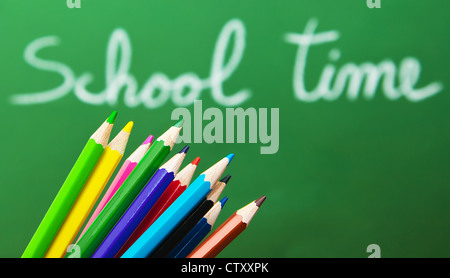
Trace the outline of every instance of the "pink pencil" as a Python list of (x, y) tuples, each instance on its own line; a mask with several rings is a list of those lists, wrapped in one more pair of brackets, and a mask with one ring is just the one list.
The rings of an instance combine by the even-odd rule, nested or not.
[(78, 238), (80, 238), (86, 231), (115, 193), (120, 187), (142, 158), (150, 147), (153, 137), (151, 134), (126, 160), (118, 172), (110, 186), (92, 215)]

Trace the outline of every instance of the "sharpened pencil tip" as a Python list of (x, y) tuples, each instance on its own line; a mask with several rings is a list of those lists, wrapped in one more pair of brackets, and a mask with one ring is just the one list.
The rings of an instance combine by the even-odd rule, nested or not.
[(227, 195), (226, 197), (225, 197), (221, 200), (220, 201), (222, 209), (223, 208), (228, 199)]
[(111, 124), (113, 124), (117, 115), (117, 111), (113, 111), (109, 117), (108, 116), (107, 122)]
[(149, 144), (151, 143), (153, 139), (153, 135), (149, 135), (147, 139), (142, 143), (142, 145)]
[(230, 181), (231, 175), (226, 175), (225, 177), (220, 180), (221, 181), (219, 182), (228, 183), (229, 179)]
[(234, 156), (234, 153), (229, 154), (226, 158), (228, 159), (228, 162), (229, 160), (228, 165), (230, 163)]
[(200, 157), (198, 157), (194, 159), (191, 163), (192, 164), (197, 166), (200, 160)]
[(130, 133), (133, 127), (133, 122), (131, 121), (127, 123), (127, 124), (123, 129), (124, 132)]
[(174, 126), (175, 127), (182, 127), (183, 123), (184, 123), (184, 119), (183, 118), (179, 120)]
[(189, 146), (187, 145), (178, 153), (187, 153), (188, 149), (189, 151)]
[(263, 196), (261, 197), (255, 201), (257, 207), (260, 207), (265, 200), (266, 198), (266, 196)]

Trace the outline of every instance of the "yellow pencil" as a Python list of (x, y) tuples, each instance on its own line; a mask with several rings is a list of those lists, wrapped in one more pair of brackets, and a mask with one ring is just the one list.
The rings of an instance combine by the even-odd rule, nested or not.
[(67, 250), (68, 246), (72, 243), (97, 200), (114, 171), (123, 156), (133, 124), (133, 122), (129, 122), (107, 146), (99, 159), (94, 169), (89, 177), (67, 216), (46, 253), (44, 258), (60, 258), (64, 256)]

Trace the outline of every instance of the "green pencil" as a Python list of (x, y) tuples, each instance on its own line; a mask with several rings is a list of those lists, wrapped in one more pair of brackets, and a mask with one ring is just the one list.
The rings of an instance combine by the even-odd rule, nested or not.
[(107, 145), (117, 112), (115, 110), (108, 118), (94, 133), (90, 138), (79, 156), (70, 172), (40, 224), (24, 252), (21, 258), (43, 258), (53, 239), (71, 208), (78, 195), (96, 164), (104, 149)]
[(80, 257), (87, 258), (93, 254), (132, 202), (149, 180), (165, 159), (173, 147), (182, 127), (183, 120), (181, 120), (170, 128), (162, 135), (158, 139), (151, 147), (122, 185), (116, 192), (91, 225), (77, 242), (80, 252)]

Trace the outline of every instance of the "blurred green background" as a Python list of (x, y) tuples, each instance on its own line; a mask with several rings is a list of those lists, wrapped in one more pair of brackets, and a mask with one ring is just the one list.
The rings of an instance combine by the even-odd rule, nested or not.
[[(155, 73), (163, 74), (172, 82), (185, 73), (195, 74), (203, 81), (210, 79), (214, 52), (221, 32), (228, 23), (237, 23), (239, 32), (233, 33), (226, 48), (222, 66), (229, 64), (242, 51), (232, 73), (222, 84), (224, 95), (231, 96), (243, 89), (251, 91), (249, 98), (236, 106), (244, 108), (279, 108), (279, 150), (273, 154), (260, 154), (261, 143), (223, 143), (192, 143), (185, 164), (197, 156), (202, 158), (195, 176), (232, 151), (237, 155), (225, 173), (233, 175), (223, 194), (230, 198), (214, 227), (216, 227), (238, 209), (264, 194), (268, 198), (244, 233), (221, 253), (219, 257), (368, 257), (368, 244), (379, 244), (382, 257), (448, 257), (450, 253), (449, 120), (449, 18), (450, 2), (438, 0), (381, 0), (381, 9), (368, 9), (365, 0), (263, 0), (127, 1), (81, 0), (81, 8), (68, 9), (65, 0), (1, 0), (0, 5), (0, 114), (2, 119), (0, 169), (0, 257), (20, 257), (88, 138), (113, 110), (119, 111), (112, 137), (131, 119), (135, 124), (123, 160), (151, 133), (157, 137), (172, 124), (171, 113), (180, 104), (172, 100), (173, 90), (158, 90), (170, 97), (158, 107), (148, 107), (141, 103), (127, 103), (126, 85), (121, 88), (116, 103), (104, 101), (93, 104), (83, 100), (79, 85), (88, 77), (92, 78), (86, 89), (93, 93), (103, 93), (109, 81), (106, 76), (107, 48), (114, 30), (121, 30), (123, 44), (112, 67), (119, 66), (125, 54), (130, 60), (128, 74), (134, 76), (137, 94)], [(365, 99), (362, 87), (356, 99), (348, 99), (348, 83), (341, 96), (333, 100), (321, 98), (314, 102), (307, 102), (297, 98), (294, 83), (298, 45), (286, 41), (286, 34), (302, 34), (314, 18), (318, 24), (315, 33), (333, 32), (340, 35), (334, 41), (310, 46), (304, 77), (307, 91), (312, 91), (317, 85), (325, 67), (339, 69), (366, 63), (395, 65), (393, 83), (396, 91), (436, 87), (434, 95), (416, 102), (401, 92), (395, 100), (387, 95), (389, 78), (380, 78), (373, 98)], [(46, 102), (23, 105), (14, 102), (18, 95), (52, 91), (63, 96)], [(225, 113), (226, 105), (214, 99), (210, 88), (204, 88), (197, 99), (203, 100), (203, 108), (216, 107)], [(417, 63), (402, 67), (403, 60), (409, 57)], [(174, 152), (183, 146), (175, 145)], [(188, 87), (182, 94), (190, 94)], [(186, 107), (193, 112), (193, 104)]]

